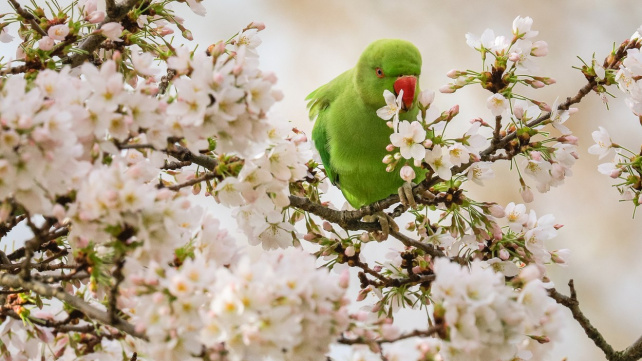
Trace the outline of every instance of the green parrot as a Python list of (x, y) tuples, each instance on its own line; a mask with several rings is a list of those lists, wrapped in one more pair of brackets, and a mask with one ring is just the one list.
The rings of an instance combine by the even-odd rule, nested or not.
[[(311, 93), (307, 96), (310, 119), (316, 120), (312, 133), (312, 139), (319, 153), (327, 175), (333, 184), (338, 186), (349, 203), (357, 209), (363, 206), (385, 198), (399, 191), (401, 197), (404, 183), (398, 171), (388, 172), (382, 161), (387, 152), (386, 147), (390, 142), (391, 128), (376, 113), (378, 109), (386, 105), (383, 94), (386, 89), (398, 96), (403, 89), (402, 102), (402, 109), (399, 115), (400, 120), (415, 120), (418, 112), (417, 97), (419, 90), (418, 81), (422, 63), (421, 56), (417, 48), (411, 42), (395, 39), (381, 39), (370, 44), (362, 53), (355, 67), (343, 73)], [(415, 168), (417, 178), (424, 176), (425, 172)], [(410, 200), (414, 205), (414, 197)]]

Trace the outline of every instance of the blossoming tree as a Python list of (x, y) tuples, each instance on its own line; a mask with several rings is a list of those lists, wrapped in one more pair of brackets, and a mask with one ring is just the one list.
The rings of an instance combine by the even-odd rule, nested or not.
[[(493, 119), (476, 118), (465, 133), (449, 139), (444, 132), (458, 114), (458, 105), (442, 113), (434, 106), (434, 91), (419, 94), (420, 115), (412, 122), (398, 120), (400, 99), (391, 93), (382, 94), (382, 108), (376, 113), (389, 122), (391, 135), (382, 167), (408, 181), (416, 178), (411, 164), (427, 169), (426, 179), (413, 188), (417, 208), (407, 209), (396, 194), (356, 210), (338, 210), (324, 195), (329, 185), (305, 134), (266, 113), (283, 95), (275, 89), (276, 75), (260, 70), (258, 60), (261, 23), (251, 23), (241, 31), (204, 49), (173, 46), (168, 36), (178, 29), (187, 40), (192, 35), (166, 0), (107, 0), (104, 9), (98, 0), (74, 1), (66, 7), (52, 1), (28, 6), (9, 0), (15, 12), (2, 16), (0, 42), (20, 37), (15, 59), (0, 65), (0, 234), (7, 240), (9, 231), (22, 226), (31, 233), (24, 245), (0, 252), (0, 355), (7, 360), (128, 360), (321, 360), (331, 344), (362, 345), (386, 360), (385, 345), (412, 338), (417, 340), (416, 360), (542, 360), (559, 337), (560, 304), (570, 312), (609, 360), (636, 360), (642, 357), (642, 338), (623, 351), (615, 351), (582, 313), (571, 281), (569, 297), (556, 290), (546, 276), (545, 264), (565, 264), (569, 250), (548, 250), (547, 243), (560, 229), (552, 215), (539, 216), (523, 204), (478, 202), (464, 194), (469, 180), (481, 185), (493, 176), (493, 167), (512, 166), (518, 174), (524, 203), (533, 200), (532, 185), (541, 193), (562, 184), (576, 161), (577, 140), (564, 124), (587, 94), (618, 87), (635, 116), (642, 117), (642, 57), (638, 32), (602, 60), (592, 59), (581, 69), (587, 80), (576, 95), (549, 104), (519, 94), (523, 87), (542, 88), (555, 80), (533, 74), (533, 63), (548, 52), (547, 43), (537, 39), (530, 17), (515, 19), (510, 37), (497, 36), (489, 29), (479, 37), (468, 33), (466, 42), (482, 56), (481, 70), (449, 71), (453, 82), (439, 90), (446, 94), (474, 84), (490, 92), (487, 104)], [(642, 157), (611, 141), (606, 129), (599, 128), (589, 152), (613, 160), (600, 166), (598, 171), (621, 181), (615, 187), (636, 208), (642, 201)], [(404, 251), (388, 254), (386, 263), (374, 264), (361, 251), (386, 241), (379, 225), (362, 218), (388, 209), (390, 217), (411, 216), (404, 232), (392, 230), (389, 236), (406, 245)], [(424, 327), (404, 333), (393, 320), (399, 308), (416, 308), (429, 315)], [(239, 224), (222, 226), (216, 214), (195, 204), (195, 197), (204, 197), (230, 209)], [(227, 232), (237, 226), (251, 244), (266, 250), (253, 255)], [(354, 269), (361, 289), (353, 301), (345, 293)], [(200, 1), (188, 0), (175, 6), (205, 14)], [(362, 306), (359, 312), (348, 312), (350, 301)]]

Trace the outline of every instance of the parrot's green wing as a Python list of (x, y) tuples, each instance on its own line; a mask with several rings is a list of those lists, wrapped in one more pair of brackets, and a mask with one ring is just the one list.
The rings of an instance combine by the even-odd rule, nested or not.
[(346, 85), (350, 83), (351, 75), (352, 70), (348, 70), (330, 82), (316, 89), (306, 97), (309, 114), (310, 119), (316, 121), (312, 133), (312, 140), (319, 153), (325, 168), (326, 174), (332, 183), (339, 186), (338, 174), (332, 169), (332, 165), (329, 148), (330, 144), (328, 134), (328, 110), (332, 105), (333, 101), (337, 99), (345, 89)]

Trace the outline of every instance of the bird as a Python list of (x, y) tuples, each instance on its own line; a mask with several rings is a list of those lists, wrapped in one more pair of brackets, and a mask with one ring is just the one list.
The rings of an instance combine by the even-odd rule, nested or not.
[[(408, 194), (408, 185), (401, 178), (398, 171), (389, 173), (381, 160), (389, 153), (386, 149), (393, 131), (386, 121), (377, 115), (377, 110), (385, 106), (384, 91), (388, 90), (397, 96), (403, 91), (399, 120), (416, 120), (419, 109), (417, 102), (422, 61), (420, 52), (415, 45), (408, 41), (397, 39), (380, 39), (369, 44), (361, 54), (355, 66), (313, 91), (306, 97), (310, 120), (315, 121), (311, 135), (313, 144), (318, 151), (327, 176), (332, 183), (339, 188), (348, 202), (356, 209), (387, 197), (395, 193)], [(416, 179), (426, 174), (419, 169)], [(414, 205), (414, 199), (410, 188), (409, 199)], [(379, 217), (382, 229), (386, 220)], [(405, 192), (399, 191), (405, 187)]]

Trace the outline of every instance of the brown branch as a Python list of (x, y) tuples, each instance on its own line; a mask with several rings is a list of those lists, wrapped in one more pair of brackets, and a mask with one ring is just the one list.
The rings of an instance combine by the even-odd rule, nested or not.
[(117, 299), (119, 291), (119, 286), (123, 281), (125, 277), (122, 271), (125, 264), (124, 254), (122, 254), (115, 260), (115, 269), (112, 273), (114, 283), (110, 289), (109, 294), (108, 309), (110, 317), (112, 322), (116, 320), (118, 316)]
[[(95, 33), (90, 35), (81, 42), (76, 50), (78, 50), (68, 58), (64, 60), (64, 63), (71, 64), (72, 68), (79, 66), (87, 60), (95, 50), (97, 50), (106, 38), (105, 36), (99, 33)], [(110, 22), (119, 22), (126, 16), (128, 12), (142, 0), (127, 0), (119, 5), (116, 4), (115, 0), (110, 0), (107, 5), (107, 17), (99, 24), (99, 28), (103, 25)]]
[(573, 280), (570, 280), (568, 285), (570, 289), (570, 297), (559, 293), (554, 289), (550, 289), (548, 292), (550, 297), (554, 299), (558, 303), (568, 308), (571, 312), (574, 318), (584, 330), (587, 335), (595, 344), (599, 348), (604, 352), (608, 360), (616, 360), (617, 354), (613, 349), (611, 345), (606, 342), (606, 341), (597, 329), (593, 326), (580, 309), (579, 304), (574, 286)]
[(32, 28), (33, 29), (42, 36), (48, 36), (47, 32), (44, 31), (40, 26), (33, 15), (22, 8), (19, 3), (15, 0), (9, 0), (9, 2), (16, 12), (16, 13), (29, 22)]
[(402, 340), (414, 337), (428, 337), (433, 335), (441, 331), (443, 327), (442, 325), (438, 325), (430, 327), (426, 330), (415, 330), (411, 332), (403, 334), (395, 338), (386, 340), (370, 340), (363, 337), (359, 337), (352, 339), (341, 337), (336, 342), (347, 345), (362, 344), (367, 344), (376, 343), (380, 345), (384, 343), (393, 343)]
[(6, 274), (0, 274), (0, 286), (15, 288), (23, 288), (28, 289), (44, 297), (54, 297), (66, 303), (75, 309), (81, 312), (90, 319), (113, 327), (123, 332), (138, 338), (146, 339), (145, 334), (137, 331), (133, 325), (122, 319), (118, 318), (114, 320), (110, 317), (109, 313), (98, 309), (92, 306), (82, 299), (68, 293), (59, 287), (53, 287), (37, 281), (31, 280), (25, 280), (16, 275)]
[[(91, 324), (79, 325), (70, 325), (69, 323), (77, 318), (69, 316), (66, 320), (59, 321), (55, 321), (44, 319), (37, 318), (32, 316), (28, 316), (29, 321), (30, 321), (36, 325), (43, 327), (54, 328), (55, 331), (60, 332), (73, 332), (88, 333), (96, 331), (96, 326)], [(22, 320), (19, 314), (12, 310), (9, 309), (0, 311), (0, 314), (4, 314), (8, 316), (18, 320)]]
[(218, 161), (214, 158), (206, 155), (197, 155), (193, 153), (188, 149), (184, 147), (178, 145), (174, 145), (165, 150), (167, 154), (183, 162), (191, 162), (201, 166), (208, 170), (213, 171), (216, 167), (218, 165)]
[(441, 257), (445, 257), (445, 254), (440, 250), (434, 247), (433, 245), (414, 240), (398, 231), (390, 230), (390, 235), (402, 242), (405, 246), (410, 247), (414, 247), (422, 250), (426, 253), (430, 255), (435, 258)]
[[(209, 172), (199, 177), (190, 180), (183, 183), (178, 184), (166, 187), (166, 188), (175, 191), (181, 190), (179, 189), (187, 187), (203, 182), (204, 181), (215, 179), (218, 178), (221, 178), (221, 176), (217, 174), (212, 172)], [(160, 187), (164, 187), (161, 184)]]

